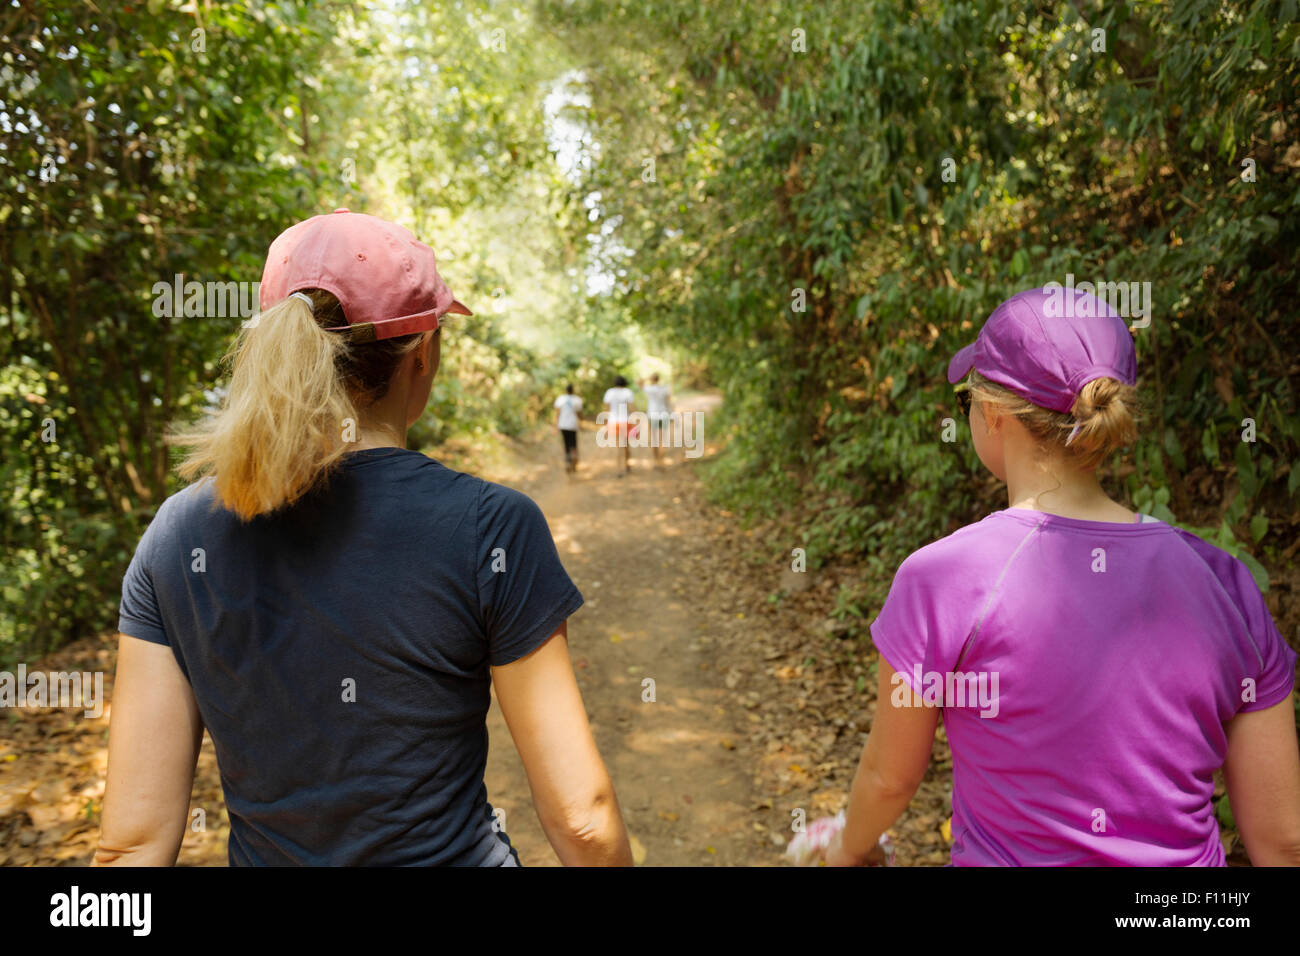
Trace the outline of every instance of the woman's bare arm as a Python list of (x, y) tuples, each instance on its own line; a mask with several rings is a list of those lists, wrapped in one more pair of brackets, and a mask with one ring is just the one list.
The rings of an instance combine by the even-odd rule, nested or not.
[(852, 786), (845, 827), (826, 855), (828, 865), (858, 865), (875, 860), (879, 855), (877, 842), (886, 829), (891, 826), (908, 806), (928, 767), (939, 711), (937, 707), (897, 707), (892, 704), (895, 671), (883, 657), (879, 658), (877, 699), (875, 717)]
[(1227, 723), (1228, 753), (1224, 769), (1229, 801), (1238, 831), (1255, 866), (1300, 866), (1300, 747), (1297, 743), (1294, 702), (1291, 695), (1285, 700), (1265, 709), (1239, 714)]
[(91, 864), (95, 866), (124, 865), (133, 866), (174, 865), (186, 828), (195, 767), (204, 729), (191, 688), (174, 657), (172, 648), (121, 634), (111, 710), (107, 780), (98, 844)]
[(497, 698), (526, 771), (536, 811), (548, 839), (563, 865), (633, 865), (629, 839), (610, 778), (596, 746), (569, 656), (566, 621), (541, 647), (515, 662), (491, 669)]

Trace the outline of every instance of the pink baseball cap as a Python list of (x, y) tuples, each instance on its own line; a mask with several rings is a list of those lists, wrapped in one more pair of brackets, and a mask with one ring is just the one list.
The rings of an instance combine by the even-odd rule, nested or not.
[(955, 385), (973, 369), (989, 380), (1007, 388), (1036, 405), (1066, 414), (1072, 409), (1083, 386), (1097, 378), (1110, 377), (1130, 386), (1136, 383), (1136, 355), (1132, 336), (1123, 319), (1103, 300), (1073, 288), (1051, 285), (1018, 293), (999, 305), (981, 328), (976, 341), (957, 352), (948, 366), (948, 381)]
[(437, 329), (444, 314), (472, 315), (471, 311), (455, 299), (436, 269), (434, 251), (401, 226), (343, 208), (294, 224), (277, 237), (270, 247), (259, 291), (260, 308), (264, 310), (301, 290), (319, 288), (336, 295), (349, 324), (356, 341), (376, 340)]

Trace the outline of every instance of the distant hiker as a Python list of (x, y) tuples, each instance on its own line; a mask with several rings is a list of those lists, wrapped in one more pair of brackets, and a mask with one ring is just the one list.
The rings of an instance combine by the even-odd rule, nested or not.
[(1239, 833), (1254, 865), (1300, 865), (1300, 767), (1292, 695), (1296, 655), (1282, 638), (1246, 565), (1187, 531), (1132, 511), (1111, 499), (1099, 484), (1097, 466), (1136, 437), (1136, 349), (1123, 320), (1096, 298), (1079, 293), (1055, 306), (1047, 288), (1018, 293), (995, 309), (973, 343), (958, 351), (948, 367), (948, 382), (955, 383), (980, 461), (1007, 486), (1008, 507), (919, 550), (903, 562), (870, 632), (881, 657), (875, 719), (852, 788), (845, 828), (825, 853), (828, 864), (880, 863), (879, 837), (905, 810), (927, 767), (940, 706), (953, 758), (952, 864), (959, 865), (1049, 865), (1224, 866), (1226, 857), (1214, 811), (1215, 774), (1221, 767)]
[(571, 473), (575, 471), (579, 462), (578, 437), (580, 422), (579, 415), (583, 406), (582, 399), (575, 394), (573, 385), (569, 383), (566, 387), (566, 393), (555, 400), (554, 407), (557, 411), (556, 426), (560, 433), (563, 441), (566, 471)]
[(652, 373), (649, 384), (643, 386), (647, 401), (647, 415), (654, 458), (657, 464), (661, 459), (663, 445), (672, 446), (672, 410), (671, 391), (669, 386), (659, 384), (660, 378), (659, 373)]
[(584, 601), (564, 569), (540, 508), (520, 492), (452, 470), (405, 446), (408, 427), (422, 415), (440, 362), (443, 316), (468, 313), (437, 274), (433, 252), (405, 229), (373, 217), (340, 210), (293, 225), (271, 245), (260, 288), (262, 313), (238, 334), (228, 395), (216, 416), (172, 440), (191, 448), (178, 473), (197, 482), (164, 501), (135, 551), (123, 584), (107, 778), (96, 864), (173, 864), (186, 831), (196, 758), (205, 727), (214, 744), (230, 820), (228, 854), (231, 865), (520, 865), (498, 812), (489, 804), (483, 776), (488, 754), (487, 718), (493, 687), (524, 766), (540, 822), (562, 863), (632, 865), (630, 846), (611, 783), (592, 736), (567, 649), (567, 619)]
[(629, 387), (626, 378), (620, 375), (615, 378), (614, 385), (605, 392), (603, 400), (607, 410), (605, 439), (614, 445), (617, 462), (621, 463), (618, 467), (617, 476), (621, 478), (630, 471), (630, 451), (629, 440), (632, 436), (629, 425), (629, 419), (635, 405), (635, 395)]

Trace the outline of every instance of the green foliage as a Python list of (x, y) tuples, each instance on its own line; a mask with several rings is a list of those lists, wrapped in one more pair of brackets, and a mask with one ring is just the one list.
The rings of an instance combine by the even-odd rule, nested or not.
[[(1000, 505), (957, 421), (958, 441), (943, 441), (944, 419), (959, 419), (944, 369), (998, 303), (1016, 291), (1075, 275), (1077, 280), (1151, 283), (1150, 322), (1133, 316), (1146, 414), (1130, 467), (1107, 469), (1113, 491), (1171, 521), (1174, 516), (1247, 562), (1264, 588), (1273, 544), (1296, 539), (1300, 433), (1294, 367), (1300, 332), (1288, 311), (1299, 291), (1300, 31), (1294, 3), (1179, 0), (1167, 8), (1141, 3), (894, 3), (823, 0), (785, 4), (556, 0), (543, 8), (579, 58), (594, 104), (583, 115), (600, 155), (575, 193), (597, 194), (605, 260), (620, 276), (615, 293), (640, 320), (705, 357), (728, 398), (729, 450), (712, 471), (714, 492), (747, 514), (786, 514), (814, 562), (847, 558), (879, 573), (841, 595), (840, 614), (870, 617), (882, 598), (880, 586), (907, 553)], [(655, 159), (653, 181), (639, 175), (648, 156)], [(1245, 179), (1245, 158), (1254, 160), (1255, 182)]]
[[(417, 1), (368, 7), (289, 0), (236, 0), (215, 5), (155, 0), (132, 4), (43, 3), (5, 8), (0, 49), (0, 262), (0, 426), (4, 551), (0, 558), (0, 660), (28, 656), (114, 623), (121, 578), (140, 534), (162, 501), (179, 488), (162, 435), (171, 423), (195, 417), (225, 381), (219, 359), (237, 332), (239, 317), (177, 318), (153, 315), (155, 282), (258, 282), (271, 239), (291, 223), (341, 206), (401, 221), (435, 247), (443, 276), (477, 315), (446, 327), (443, 364), (428, 414), (413, 431), (411, 443), (428, 446), (460, 433), (519, 432), (550, 406), (561, 374), (602, 375), (631, 356), (613, 345), (622, 315), (601, 325), (602, 347), (585, 346), (569, 317), (584, 243), (567, 237), (586, 210), (569, 202), (549, 146), (542, 97), (560, 73), (524, 10), (487, 0), (447, 5)], [(545, 325), (563, 328), (568, 341), (557, 348)], [(535, 327), (532, 345), (510, 335), (521, 327)], [(56, 440), (43, 440), (44, 420), (55, 422)]]
[(1235, 830), (1236, 828), (1235, 818), (1231, 808), (1228, 795), (1226, 793), (1215, 802), (1214, 807), (1215, 816), (1219, 824), (1226, 829)]
[(308, 5), (231, 3), (201, 14), (153, 2), (125, 8), (109, 19), (92, 5), (42, 4), (5, 10), (0, 73), (0, 108), (7, 118), (0, 133), (0, 258), (5, 264), (0, 316), (4, 363), (0, 379), (0, 438), (6, 447), (1, 489), (6, 501), (0, 583), (6, 600), (0, 623), (0, 657), (44, 650), (70, 637), (112, 624), (117, 588), (140, 529), (171, 488), (162, 430), (173, 417), (199, 407), (232, 324), (230, 319), (176, 319), (152, 314), (152, 286), (179, 273), (212, 281), (256, 281), (274, 227), (290, 218), (311, 178), (310, 157), (268, 157), (287, 106), (285, 88), (294, 56), (314, 56), (320, 48), (321, 18)]

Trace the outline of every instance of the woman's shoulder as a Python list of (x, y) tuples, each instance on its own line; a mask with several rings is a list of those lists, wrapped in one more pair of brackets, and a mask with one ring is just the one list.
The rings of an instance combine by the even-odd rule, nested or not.
[[(340, 469), (363, 487), (391, 483), (404, 497), (414, 490), (448, 499), (457, 499), (477, 493), (479, 485), (483, 480), (471, 474), (449, 467), (430, 455), (416, 449), (398, 448), (363, 449), (346, 456)], [(323, 487), (328, 490), (328, 481)]]
[(1246, 564), (1235, 556), (1185, 529), (1170, 525), (1174, 533), (1172, 538), (1193, 557), (1194, 561), (1214, 577), (1238, 609), (1248, 614), (1265, 605), (1263, 597), (1252, 573)]
[(905, 568), (911, 573), (962, 573), (970, 570), (983, 571), (992, 563), (997, 563), (999, 571), (1002, 564), (995, 559), (1009, 557), (1032, 530), (1016, 523), (1001, 520), (998, 511), (979, 521), (965, 525), (912, 553), (903, 563), (900, 572)]
[(215, 501), (214, 480), (210, 477), (204, 477), (186, 486), (166, 498), (158, 508), (150, 525), (162, 528), (173, 527), (197, 515), (205, 514), (212, 510)]
[(212, 513), (214, 509), (214, 497), (211, 478), (203, 478), (166, 497), (153, 514), (143, 532), (137, 546), (137, 552), (144, 560), (161, 553), (166, 549), (174, 546), (183, 535), (183, 529), (193, 527), (195, 519)]
[(973, 622), (974, 616), (996, 590), (1008, 566), (1019, 552), (1021, 543), (1032, 530), (991, 516), (964, 526), (910, 554), (900, 565), (892, 581), (889, 594), (873, 632), (877, 637), (890, 633), (902, 619), (924, 614), (961, 622), (963, 627)]
[(528, 520), (542, 515), (540, 508), (528, 494), (508, 486), (473, 476), (478, 497), (479, 516), (481, 521), (510, 520)]

